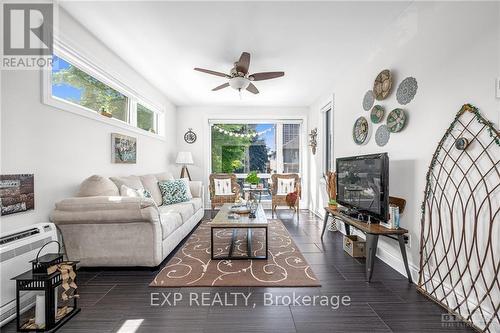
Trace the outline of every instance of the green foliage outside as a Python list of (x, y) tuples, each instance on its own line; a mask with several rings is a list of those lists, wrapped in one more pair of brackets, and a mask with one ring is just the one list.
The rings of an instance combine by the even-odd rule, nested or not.
[(137, 104), (137, 126), (142, 129), (149, 131), (154, 130), (154, 113), (145, 107), (140, 104)]
[(260, 181), (260, 178), (258, 176), (256, 171), (251, 171), (247, 176), (245, 180), (248, 183), (253, 185), (257, 185)]
[(52, 74), (52, 83), (55, 85), (69, 85), (77, 88), (82, 91), (80, 100), (71, 100), (72, 103), (78, 104), (98, 112), (102, 110), (106, 111), (112, 114), (113, 117), (127, 122), (127, 97), (117, 91), (75, 67), (76, 66), (71, 66)]
[[(246, 173), (251, 170), (255, 170), (259, 172), (267, 172), (268, 154), (267, 148), (263, 139), (258, 137), (241, 137), (231, 136), (220, 132), (212, 126), (212, 166), (213, 172), (232, 173)], [(246, 134), (251, 134), (256, 132), (245, 124), (219, 124), (217, 126), (233, 133)]]

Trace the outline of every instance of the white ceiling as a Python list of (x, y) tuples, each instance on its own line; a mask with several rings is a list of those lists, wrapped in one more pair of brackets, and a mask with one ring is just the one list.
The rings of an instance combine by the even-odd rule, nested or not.
[[(407, 6), (408, 2), (234, 2), (137, 2), (123, 1), (97, 2), (62, 2), (63, 7), (79, 22), (165, 94), (176, 105), (255, 105), (278, 106), (309, 106), (348, 69), (354, 68), (367, 61), (377, 44), (381, 31), (398, 17)], [(225, 82), (223, 78), (192, 71), (195, 66), (228, 73), (243, 50), (252, 54), (250, 72), (273, 71), (285, 71), (285, 77), (267, 81), (255, 82), (261, 94), (255, 95), (245, 92), (241, 101), (237, 92), (230, 88), (212, 93), (212, 88)]]

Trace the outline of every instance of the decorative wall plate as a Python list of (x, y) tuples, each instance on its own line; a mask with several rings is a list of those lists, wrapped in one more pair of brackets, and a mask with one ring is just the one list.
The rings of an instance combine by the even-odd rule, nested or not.
[(355, 122), (353, 128), (353, 139), (356, 144), (360, 145), (364, 144), (368, 136), (369, 126), (367, 119), (364, 117), (359, 117)]
[(383, 107), (379, 105), (375, 105), (372, 109), (370, 115), (371, 121), (376, 124), (381, 122), (384, 117), (385, 111)]
[(372, 107), (374, 102), (375, 96), (374, 98), (373, 92), (372, 90), (368, 90), (365, 94), (363, 100), (363, 108), (365, 111), (369, 111)]
[(388, 69), (384, 69), (386, 70), (381, 71), (376, 78), (374, 83), (373, 90), (374, 95), (377, 100), (382, 100), (386, 98), (389, 94), (391, 90), (392, 86), (392, 77), (391, 73)]
[(387, 125), (381, 125), (377, 130), (375, 134), (375, 140), (378, 146), (385, 146), (387, 143), (390, 137), (390, 133), (388, 129)]
[(406, 114), (404, 110), (399, 108), (396, 108), (389, 113), (387, 117), (387, 122), (388, 130), (393, 133), (395, 133), (399, 132), (405, 127), (406, 123)]
[(397, 100), (401, 105), (405, 105), (412, 101), (416, 94), (418, 88), (418, 84), (415, 78), (411, 77), (407, 77), (399, 84), (396, 95)]
[(189, 128), (187, 132), (185, 133), (184, 138), (185, 142), (190, 144), (194, 143), (197, 139), (197, 135), (192, 131), (192, 128)]

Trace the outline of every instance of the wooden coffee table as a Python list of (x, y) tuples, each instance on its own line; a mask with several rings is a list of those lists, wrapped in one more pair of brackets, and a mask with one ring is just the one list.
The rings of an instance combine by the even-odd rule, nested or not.
[[(257, 209), (255, 218), (249, 218), (249, 214), (239, 214), (239, 219), (231, 219), (227, 216), (231, 214), (230, 209), (233, 204), (224, 204), (212, 221), (208, 223), (211, 230), (211, 260), (235, 260), (258, 259), (268, 260), (268, 222), (263, 209), (262, 205), (259, 204)], [(220, 256), (214, 257), (214, 230), (218, 229), (232, 229), (232, 234), (229, 252), (227, 256)], [(265, 229), (265, 255), (260, 255), (258, 256), (252, 255), (252, 229), (260, 229)], [(238, 229), (247, 229), (247, 256), (234, 256), (233, 253)]]

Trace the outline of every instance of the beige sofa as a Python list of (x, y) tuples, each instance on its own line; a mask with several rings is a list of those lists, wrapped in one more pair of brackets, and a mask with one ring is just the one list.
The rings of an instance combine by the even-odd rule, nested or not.
[[(162, 205), (161, 193), (158, 187), (158, 181), (173, 178), (169, 173), (151, 175), (107, 178), (99, 176), (92, 176), (83, 182), (76, 197), (65, 199), (57, 203), (50, 219), (58, 225), (62, 233), (67, 254), (70, 260), (79, 260), (81, 266), (144, 266), (153, 267), (159, 265), (191, 231), (204, 216), (202, 183), (195, 181), (188, 182), (193, 199), (188, 201), (171, 205)], [(131, 197), (121, 196), (119, 188), (123, 184), (136, 188), (141, 186), (152, 194), (152, 198)]]

